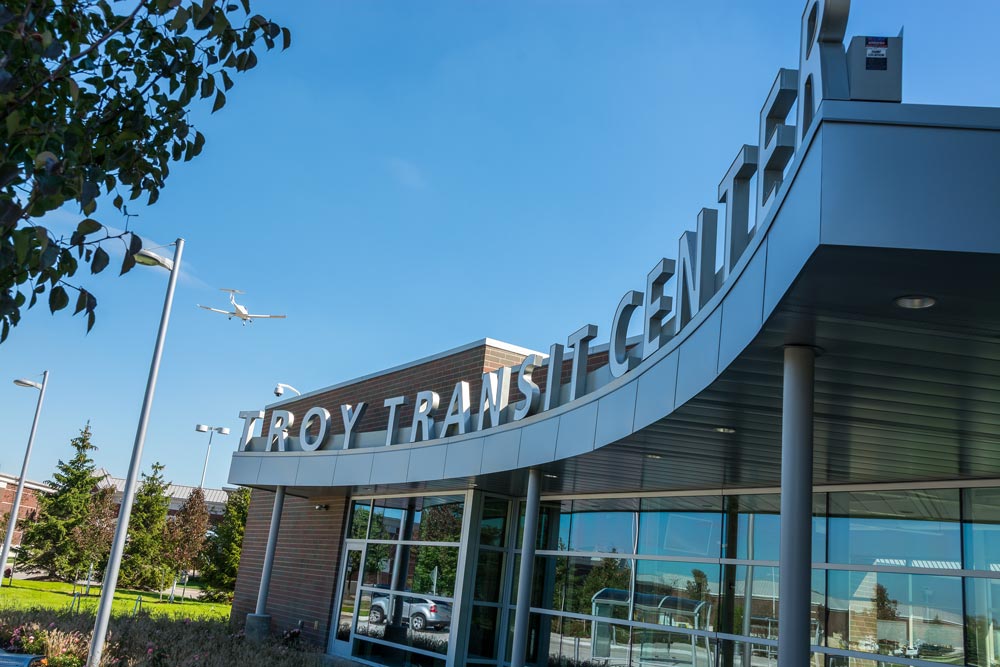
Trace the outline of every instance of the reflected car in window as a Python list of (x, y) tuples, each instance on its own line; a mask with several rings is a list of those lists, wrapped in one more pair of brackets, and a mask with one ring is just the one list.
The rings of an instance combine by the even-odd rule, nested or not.
[[(451, 604), (411, 595), (400, 595), (402, 602), (402, 619), (415, 631), (424, 631), (429, 629), (444, 630), (450, 626), (452, 610)], [(372, 594), (372, 601), (368, 619), (370, 623), (379, 624), (386, 622), (390, 617), (390, 594), (381, 592)]]

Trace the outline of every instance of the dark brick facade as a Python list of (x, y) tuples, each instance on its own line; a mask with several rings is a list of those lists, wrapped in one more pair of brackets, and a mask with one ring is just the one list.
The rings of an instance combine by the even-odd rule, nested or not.
[[(24, 519), (38, 510), (38, 494), (42, 492), (30, 487), (26, 484), (23, 492), (19, 509), (19, 519)], [(5, 485), (0, 491), (0, 517), (8, 515), (12, 508), (17, 485), (17, 478), (0, 481)], [(15, 530), (13, 537), (12, 546), (20, 545), (21, 535), (21, 530)], [(4, 539), (0, 535), (0, 540)]]

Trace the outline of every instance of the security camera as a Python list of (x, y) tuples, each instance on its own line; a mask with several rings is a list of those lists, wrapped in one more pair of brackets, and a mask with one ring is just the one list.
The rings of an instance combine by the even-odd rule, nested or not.
[(284, 392), (284, 387), (280, 384), (278, 384), (274, 389), (274, 394), (277, 398), (278, 397), (282, 396)]

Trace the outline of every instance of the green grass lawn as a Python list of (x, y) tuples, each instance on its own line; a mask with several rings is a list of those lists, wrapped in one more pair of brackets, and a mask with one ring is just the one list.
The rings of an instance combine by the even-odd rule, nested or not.
[[(118, 589), (116, 592), (112, 615), (132, 615), (138, 596), (142, 599), (142, 610), (155, 617), (159, 616), (178, 619), (209, 619), (228, 620), (232, 606), (227, 604), (205, 602), (198, 600), (182, 600), (179, 594), (182, 587), (178, 586), (176, 602), (159, 601), (159, 594)], [(0, 608), (6, 608), (68, 610), (73, 601), (73, 585), (68, 583), (31, 580), (13, 580), (13, 584), (8, 586), (6, 578), (0, 590)], [(95, 614), (101, 590), (99, 586), (91, 586), (91, 596), (81, 598), (79, 605), (80, 611)], [(82, 594), (83, 587), (77, 585), (76, 590)]]

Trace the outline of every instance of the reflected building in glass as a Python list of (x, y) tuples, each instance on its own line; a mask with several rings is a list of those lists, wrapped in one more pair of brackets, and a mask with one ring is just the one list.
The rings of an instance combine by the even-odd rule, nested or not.
[[(586, 325), (540, 351), (487, 339), (245, 412), (244, 436), (231, 462), (229, 482), (254, 488), (232, 614), (251, 638), (295, 628), (330, 654), (372, 665), (447, 667), (852, 667), (960, 665), (1000, 667), (1000, 146), (1000, 110), (901, 104), (902, 37), (845, 36), (848, 0), (808, 0), (803, 15), (799, 69), (780, 69), (761, 109), (760, 135), (717, 174), (720, 211), (705, 208), (655, 266), (637, 266), (636, 279), (604, 326)], [(512, 280), (509, 292), (487, 290), (498, 316), (515, 318), (529, 298), (544, 308), (544, 298)], [(593, 242), (620, 252), (656, 244), (635, 234), (624, 225)], [(581, 287), (602, 278), (601, 266), (571, 267)]]

